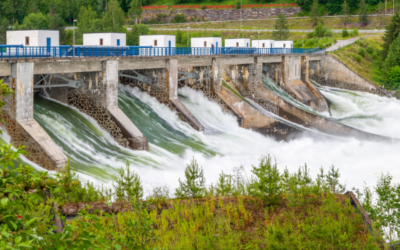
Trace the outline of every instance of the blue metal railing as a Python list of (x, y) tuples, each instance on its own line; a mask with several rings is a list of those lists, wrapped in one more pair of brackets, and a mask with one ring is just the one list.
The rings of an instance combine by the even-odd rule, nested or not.
[(321, 53), (325, 53), (325, 49), (316, 48), (310, 49), (272, 48), (254, 48), (222, 47), (212, 48), (170, 47), (142, 47), (138, 46), (114, 47), (98, 47), (76, 46), (61, 46), (51, 47), (47, 46), (37, 47), (27, 47), (20, 45), (0, 45), (0, 60), (9, 59), (20, 59), (43, 58), (66, 58), (99, 57), (142, 57), (165, 56), (192, 56), (221, 55), (255, 55), (278, 54), (300, 54)]

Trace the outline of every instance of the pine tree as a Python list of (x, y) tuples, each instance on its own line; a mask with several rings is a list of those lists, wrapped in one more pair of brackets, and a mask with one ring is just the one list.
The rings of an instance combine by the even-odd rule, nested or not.
[(137, 24), (133, 26), (131, 30), (127, 35), (127, 44), (129, 45), (138, 46), (139, 44), (139, 39), (140, 35), (147, 35), (149, 32), (149, 27), (143, 24)]
[(345, 189), (346, 189), (345, 185), (340, 184), (339, 179), (340, 178), (339, 169), (337, 169), (335, 170), (334, 166), (332, 166), (329, 171), (328, 174), (325, 175), (326, 181), (326, 182), (332, 193), (344, 193)]
[(273, 36), (275, 40), (284, 40), (288, 39), (289, 35), (288, 23), (284, 15), (283, 14), (279, 14), (274, 26)]
[(143, 189), (141, 181), (139, 176), (135, 171), (130, 169), (128, 164), (127, 164), (125, 169), (123, 168), (120, 169), (119, 173), (115, 178), (115, 184), (113, 184), (115, 191), (115, 195), (117, 200), (121, 201), (122, 200), (132, 201), (133, 200), (138, 200), (142, 198), (143, 196)]
[(319, 7), (318, 0), (314, 0), (312, 5), (311, 8), (310, 15), (313, 25), (317, 25), (317, 24), (319, 20)]
[(205, 181), (203, 169), (201, 167), (199, 168), (197, 161), (193, 158), (190, 164), (186, 166), (185, 173), (185, 180), (183, 181), (179, 180), (179, 186), (174, 193), (177, 198), (199, 198), (204, 197), (205, 191), (206, 190), (205, 185)]
[(216, 190), (216, 194), (219, 196), (231, 196), (233, 193), (234, 189), (232, 181), (232, 177), (229, 175), (227, 175), (222, 172), (219, 176), (219, 178), (217, 184), (215, 188)]
[(385, 60), (388, 55), (390, 46), (396, 39), (400, 33), (400, 13), (396, 13), (393, 17), (392, 15), (391, 22), (386, 27), (386, 31), (383, 38), (384, 42), (383, 46), (382, 47), (382, 59)]
[(345, 0), (342, 5), (341, 7), (342, 7), (343, 20), (343, 24), (346, 28), (349, 22), (349, 7), (347, 3), (347, 0)]
[(359, 17), (359, 21), (361, 25), (367, 25), (368, 23), (368, 18), (366, 10), (366, 5), (365, 0), (361, 0), (360, 4)]

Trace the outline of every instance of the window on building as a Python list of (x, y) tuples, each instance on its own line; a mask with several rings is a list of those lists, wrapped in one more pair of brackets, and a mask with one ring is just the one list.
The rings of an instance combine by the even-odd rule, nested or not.
[(103, 40), (104, 39), (100, 38), (99, 43), (100, 46), (104, 45), (103, 44)]
[(29, 41), (30, 43), (29, 38), (30, 37), (25, 37), (25, 45), (28, 46), (29, 46)]
[(154, 40), (154, 47), (157, 47), (157, 40)]
[(204, 47), (207, 47), (207, 43), (208, 42), (204, 41)]
[(283, 44), (283, 48), (286, 48), (286, 44)]
[(239, 47), (239, 42), (236, 42), (236, 47)]
[(265, 43), (262, 43), (262, 47), (265, 48)]

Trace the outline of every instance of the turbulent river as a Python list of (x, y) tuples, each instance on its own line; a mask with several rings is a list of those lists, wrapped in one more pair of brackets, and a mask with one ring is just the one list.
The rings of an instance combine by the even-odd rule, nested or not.
[[(388, 143), (361, 141), (354, 139), (314, 139), (309, 133), (288, 141), (278, 141), (255, 132), (239, 127), (235, 117), (224, 112), (217, 103), (209, 100), (201, 93), (189, 88), (179, 89), (179, 98), (205, 127), (204, 133), (198, 132), (185, 123), (179, 120), (176, 114), (147, 94), (131, 87), (121, 85), (119, 92), (119, 106), (148, 139), (150, 144), (148, 152), (129, 150), (118, 145), (109, 134), (98, 125), (93, 119), (73, 108), (41, 97), (35, 97), (34, 117), (66, 154), (78, 172), (81, 179), (111, 187), (112, 178), (120, 168), (127, 164), (140, 174), (146, 193), (150, 192), (153, 187), (168, 186), (172, 192), (178, 185), (177, 179), (183, 177), (186, 165), (194, 157), (203, 168), (208, 184), (216, 181), (220, 172), (232, 173), (234, 167), (244, 166), (246, 176), (250, 176), (251, 166), (258, 163), (260, 157), (270, 155), (276, 159), (279, 168), (283, 171), (286, 166), (291, 172), (306, 164), (311, 170), (311, 175), (316, 176), (321, 166), (327, 170), (332, 165), (340, 169), (341, 181), (346, 184), (349, 191), (352, 187), (361, 188), (365, 185), (374, 185), (381, 172), (390, 172), (395, 178), (400, 178), (400, 156), (398, 143)], [(365, 93), (339, 90), (320, 86), (320, 90), (330, 103), (333, 119), (362, 130), (381, 135), (400, 138), (400, 101)]]

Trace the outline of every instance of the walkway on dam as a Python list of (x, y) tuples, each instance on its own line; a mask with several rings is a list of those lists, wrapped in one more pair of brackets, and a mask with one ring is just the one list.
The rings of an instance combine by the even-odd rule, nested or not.
[[(190, 28), (190, 31), (226, 31), (247, 32), (272, 32), (275, 30), (273, 29), (218, 29), (198, 28)], [(374, 29), (376, 30), (358, 30), (359, 33), (369, 34), (378, 33), (384, 33), (387, 31), (385, 30), (380, 30)], [(151, 30), (158, 30), (163, 31), (161, 30), (170, 31), (184, 30), (185, 28), (184, 29), (174, 28), (156, 28), (150, 27)], [(290, 32), (300, 32), (309, 33), (314, 31), (314, 29), (289, 29)], [(333, 34), (334, 33), (341, 33), (343, 29), (332, 29)], [(131, 30), (131, 27), (126, 29)]]

